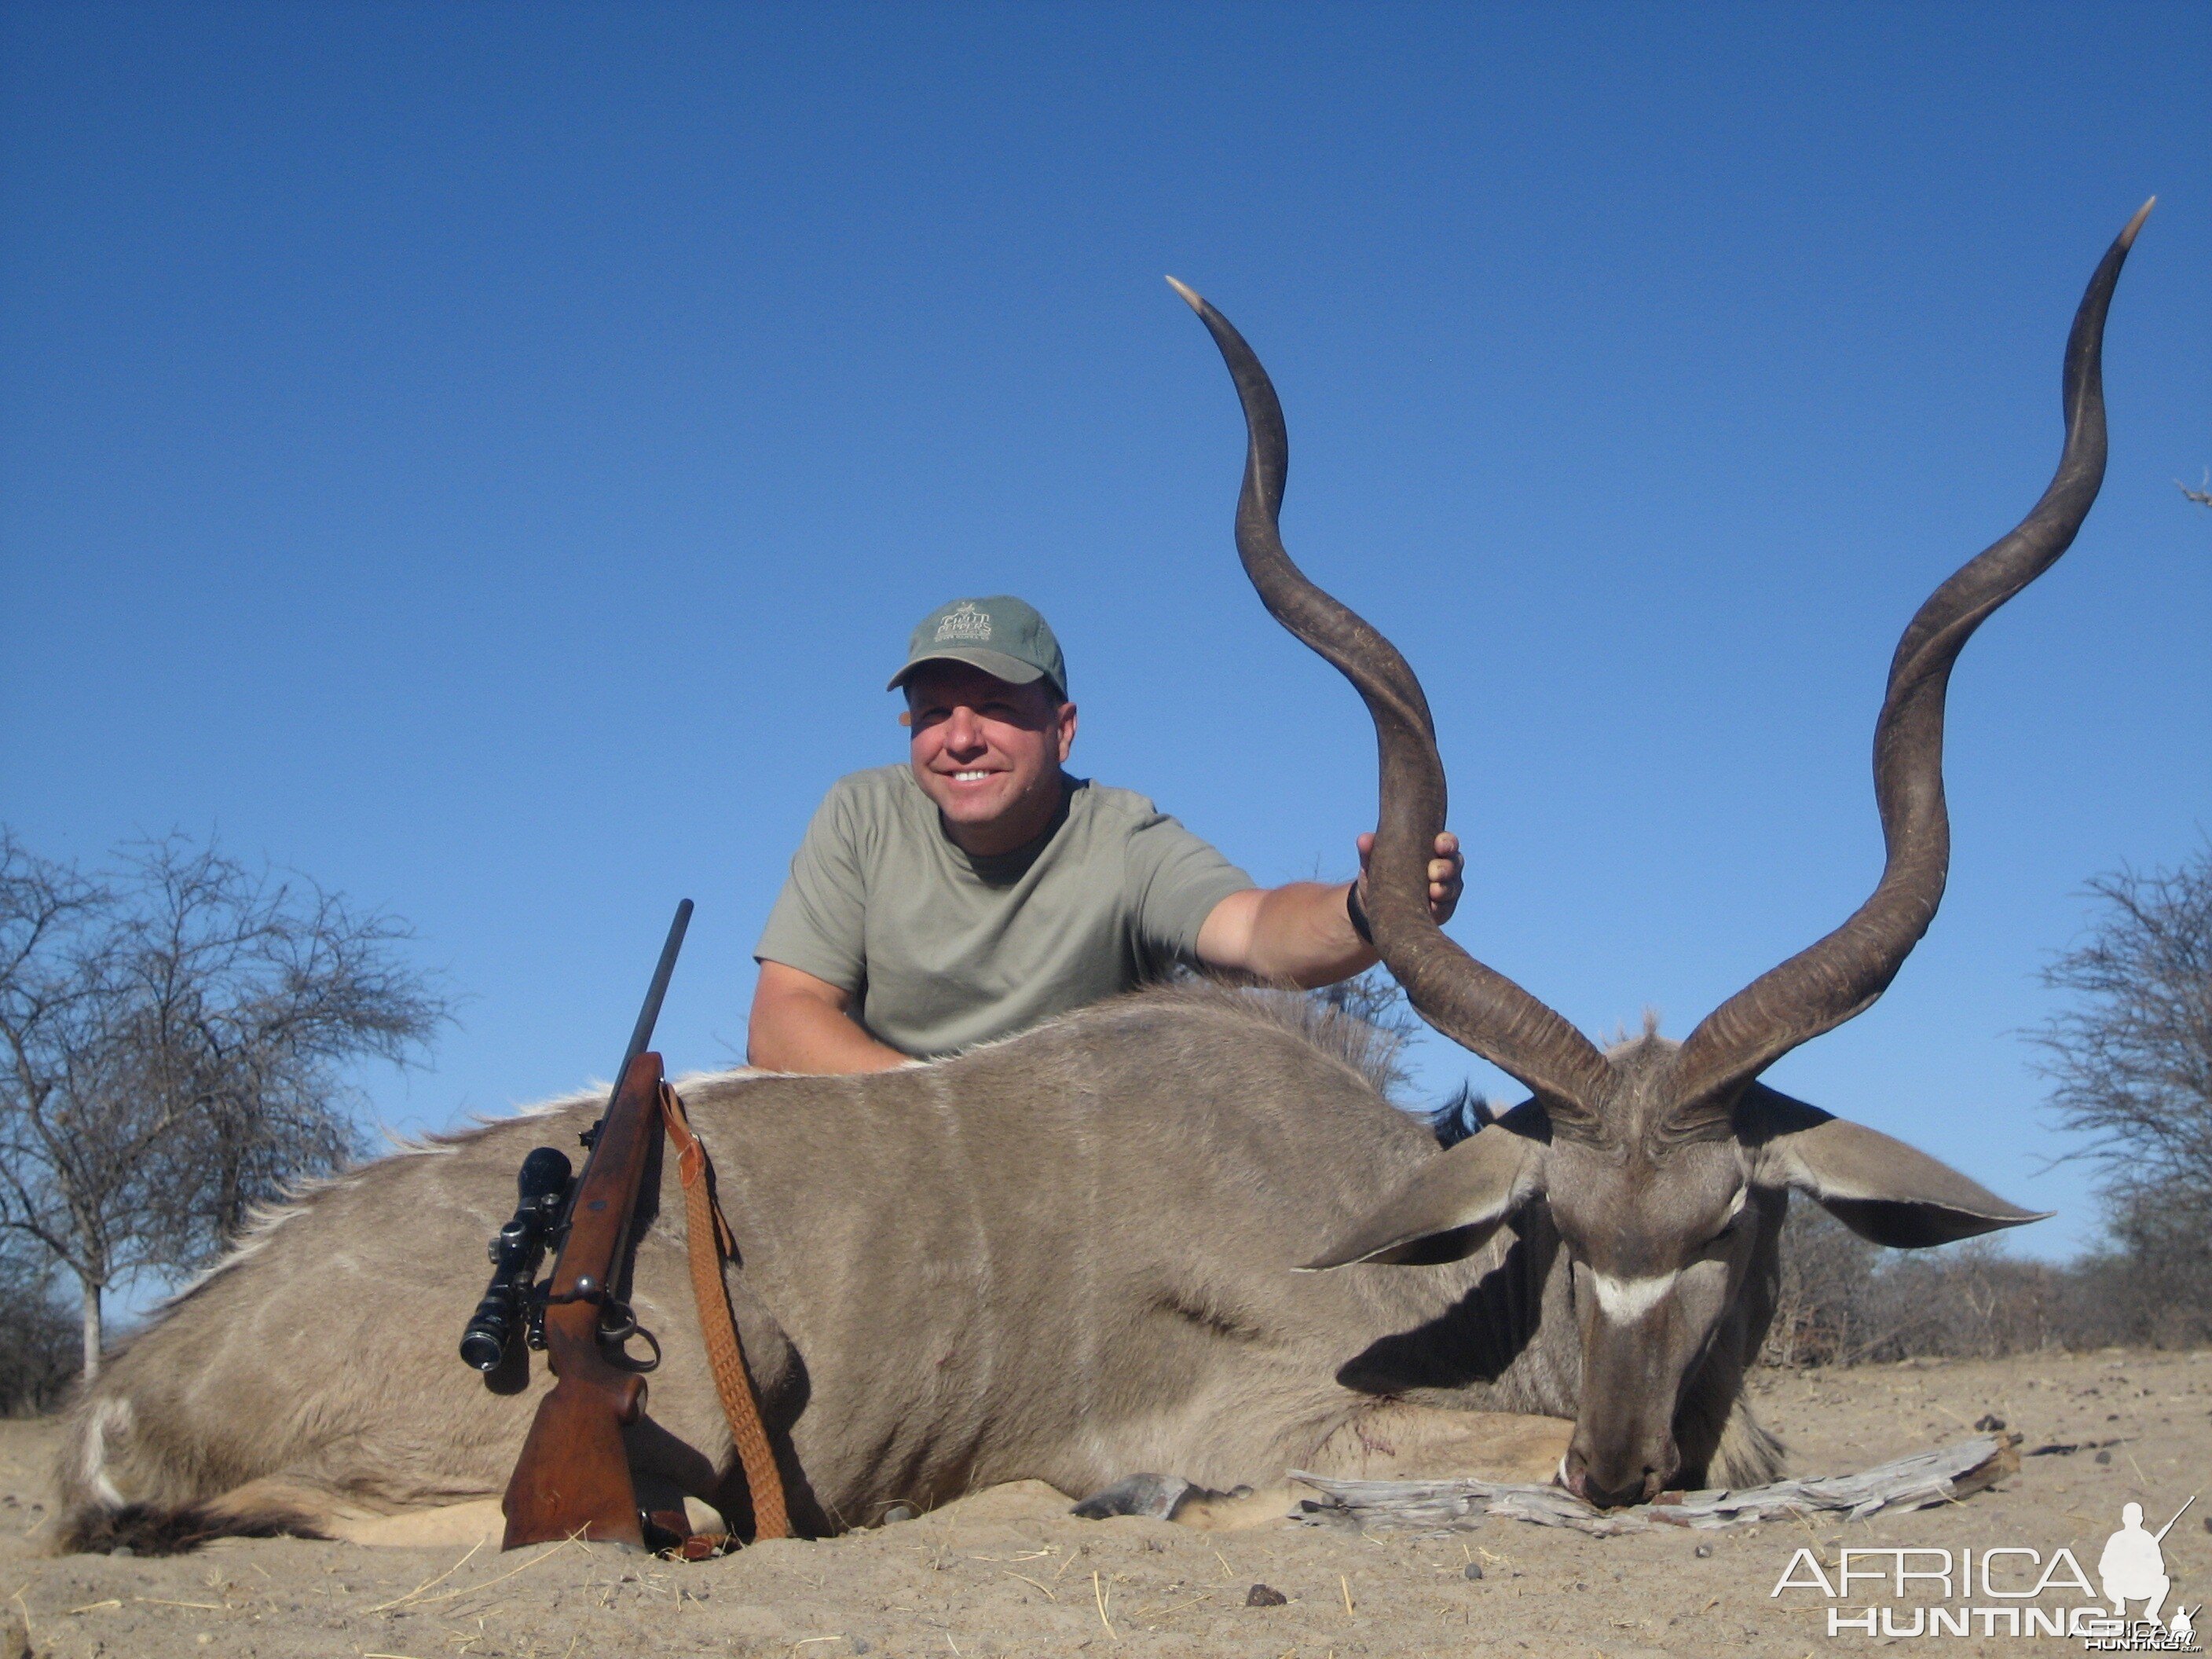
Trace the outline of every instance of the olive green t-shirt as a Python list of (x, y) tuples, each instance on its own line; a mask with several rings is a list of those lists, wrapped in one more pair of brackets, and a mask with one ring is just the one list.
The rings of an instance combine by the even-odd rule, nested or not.
[(755, 952), (757, 960), (781, 962), (854, 994), (862, 1024), (878, 1040), (908, 1054), (931, 1058), (994, 1039), (1158, 978), (1176, 962), (1194, 963), (1199, 928), (1219, 900), (1255, 884), (1210, 846), (1136, 793), (1071, 778), (1062, 813), (1038, 840), (1007, 855), (972, 857), (945, 835), (938, 810), (903, 764), (852, 774), (836, 782), (811, 822)]

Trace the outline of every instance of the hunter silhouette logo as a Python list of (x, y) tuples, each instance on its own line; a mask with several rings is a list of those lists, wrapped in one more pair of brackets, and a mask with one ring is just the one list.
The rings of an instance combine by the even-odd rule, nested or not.
[[(2098, 1570), (2102, 1589), (2115, 1615), (2124, 1616), (2126, 1601), (2138, 1599), (2145, 1601), (2141, 1618), (2154, 1625), (2160, 1625), (2160, 1613), (2172, 1583), (2165, 1569), (2161, 1545), (2168, 1532), (2196, 1499), (2193, 1494), (2155, 1535), (2143, 1529), (2142, 1505), (2130, 1501), (2123, 1507), (2121, 1528), (2110, 1536), (2100, 1558)], [(2185, 1613), (2176, 1622), (2185, 1624)]]
[(940, 621), (935, 635), (935, 641), (942, 644), (950, 641), (987, 641), (992, 637), (992, 620), (989, 613), (977, 610), (973, 602), (963, 602)]

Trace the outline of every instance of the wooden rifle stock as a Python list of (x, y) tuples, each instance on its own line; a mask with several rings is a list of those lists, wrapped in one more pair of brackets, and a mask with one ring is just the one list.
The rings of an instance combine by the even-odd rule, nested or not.
[(503, 1548), (578, 1537), (645, 1547), (639, 1510), (622, 1431), (641, 1417), (647, 1390), (644, 1377), (611, 1361), (599, 1338), (602, 1322), (623, 1267), (641, 1182), (660, 1127), (661, 1056), (647, 1051), (632, 1058), (602, 1120), (573, 1200), (568, 1232), (548, 1287), (544, 1325), (546, 1350), (556, 1384), (541, 1402), (502, 1502), (507, 1521)]

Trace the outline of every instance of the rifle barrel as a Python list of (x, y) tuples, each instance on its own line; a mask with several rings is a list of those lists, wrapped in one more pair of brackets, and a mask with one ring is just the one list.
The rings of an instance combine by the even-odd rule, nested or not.
[(616, 1083), (609, 1102), (610, 1109), (632, 1062), (649, 1046), (668, 984), (692, 914), (693, 902), (687, 897), (679, 902), (637, 1022), (621, 1064), (615, 1073)]
[(2154, 1542), (2162, 1542), (2163, 1539), (2196, 1500), (2196, 1497), (2193, 1493), (2177, 1511), (2175, 1515), (2154, 1536)]

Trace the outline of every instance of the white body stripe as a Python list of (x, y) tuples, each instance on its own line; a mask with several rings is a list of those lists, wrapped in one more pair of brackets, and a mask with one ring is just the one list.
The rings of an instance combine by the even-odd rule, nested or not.
[(1590, 1274), (1601, 1310), (1609, 1319), (1620, 1323), (1632, 1322), (1644, 1316), (1671, 1291), (1680, 1276), (1678, 1271), (1652, 1276), (1622, 1279), (1592, 1270)]
[(128, 1401), (111, 1398), (94, 1407), (82, 1447), (82, 1475), (103, 1504), (114, 1510), (125, 1507), (124, 1497), (106, 1472), (106, 1438), (111, 1429), (128, 1432), (134, 1418)]

